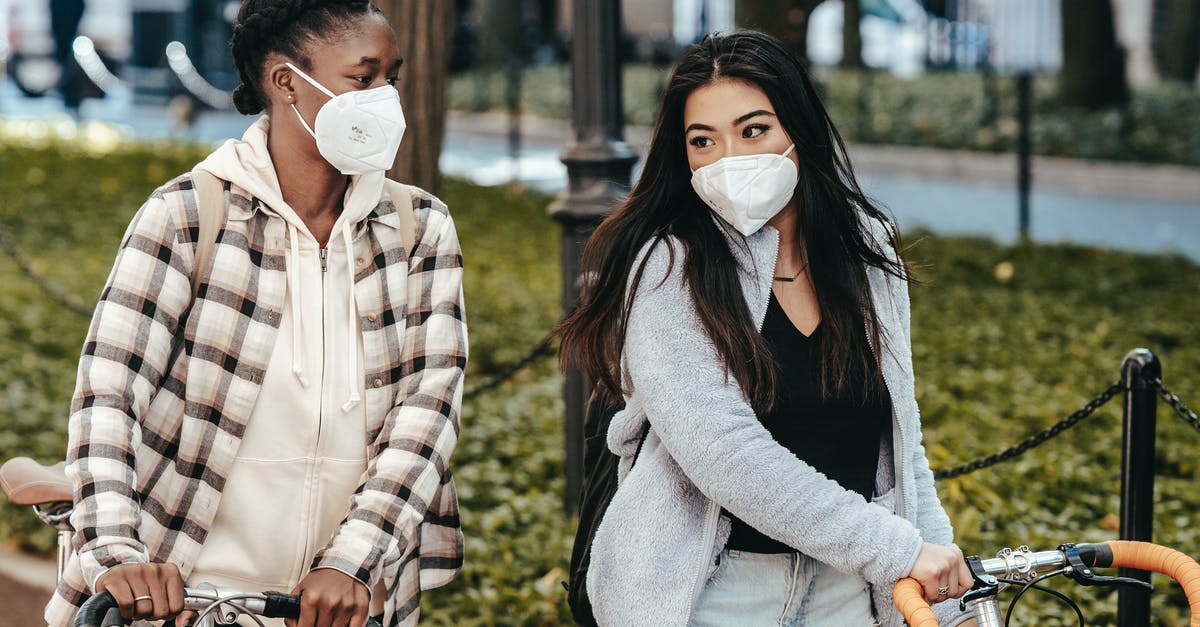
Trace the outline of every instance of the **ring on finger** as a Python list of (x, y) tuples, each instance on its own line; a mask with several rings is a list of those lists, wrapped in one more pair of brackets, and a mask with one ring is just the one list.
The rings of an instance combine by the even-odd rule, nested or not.
[(142, 595), (140, 596), (136, 596), (133, 600), (135, 603), (144, 600), (148, 601), (152, 601), (153, 597), (149, 595)]
[(938, 598), (947, 596), (950, 589), (949, 586), (939, 586), (937, 590), (937, 594)]

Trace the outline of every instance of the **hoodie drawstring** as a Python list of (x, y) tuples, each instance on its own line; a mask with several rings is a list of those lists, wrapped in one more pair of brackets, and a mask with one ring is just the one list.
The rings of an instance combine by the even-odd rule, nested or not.
[(304, 371), (306, 360), (303, 328), (299, 290), (300, 279), (299, 274), (300, 257), (298, 241), (300, 237), (295, 226), (287, 222), (287, 232), (290, 248), (290, 256), (286, 264), (290, 294), (291, 312), (294, 327), (292, 335), (293, 339), (293, 358), (292, 371), (297, 380), (303, 388), (308, 388), (308, 380)]
[(348, 353), (346, 378), (348, 386), (348, 396), (341, 408), (343, 412), (348, 412), (358, 405), (361, 399), (357, 389), (358, 385), (358, 343), (356, 302), (354, 293), (355, 277), (355, 267), (353, 249), (352, 225), (348, 221), (343, 224), (342, 231), (345, 253), (348, 280), (347, 299), (347, 309), (348, 317), (346, 326), (347, 336), (345, 343)]
[[(347, 291), (347, 336), (344, 343), (347, 349), (347, 365), (346, 378), (348, 390), (347, 398), (341, 406), (342, 412), (349, 412), (361, 402), (361, 397), (358, 391), (358, 370), (357, 311), (354, 290), (355, 267), (353, 249), (353, 226), (347, 222), (341, 229), (345, 252), (346, 266), (349, 285)], [(304, 368), (307, 361), (304, 338), (303, 320), (299, 292), (300, 281), (299, 274), (300, 260), (298, 239), (299, 235), (296, 227), (288, 222), (287, 226), (290, 251), (290, 258), (287, 263), (287, 270), (290, 293), (291, 311), (294, 326), (293, 339), (293, 357), (292, 372), (302, 387), (307, 388), (309, 383)]]

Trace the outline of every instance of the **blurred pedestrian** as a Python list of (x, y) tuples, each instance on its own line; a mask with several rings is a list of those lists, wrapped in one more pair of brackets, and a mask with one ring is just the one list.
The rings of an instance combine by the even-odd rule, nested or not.
[[(75, 549), (45, 616), (52, 627), (67, 625), (87, 594), (111, 593), (127, 619), (164, 619), (181, 613), (183, 585), (207, 584), (253, 592), (276, 590), (301, 595), (301, 616), (287, 625), (362, 627), (370, 614), (390, 625), (413, 625), (419, 619), (421, 591), (450, 582), (461, 566), (463, 543), (449, 461), (456, 444), (467, 348), (461, 284), (463, 259), (447, 206), (423, 190), (386, 181), (406, 126), (395, 85), (401, 65), (396, 34), (377, 6), (363, 0), (245, 0), (232, 37), (232, 52), (242, 80), (233, 101), (242, 114), (266, 113), (238, 140), (229, 140), (188, 173), (156, 189), (129, 226), (86, 338), (70, 417), (67, 473), (75, 485)], [(226, 213), (208, 264), (197, 268), (201, 212), (216, 197)], [(220, 183), (209, 197), (197, 195), (200, 180)]]
[(74, 56), (73, 43), (78, 34), (80, 25), (85, 9), (85, 0), (50, 0), (50, 21), (56, 59), (61, 71), (57, 86), (65, 106), (72, 114), (77, 116), (82, 98), (84, 77)]
[(839, 625), (902, 624), (890, 596), (896, 580), (908, 576), (919, 580), (945, 626), (964, 619), (956, 600), (972, 586), (972, 577), (953, 541), (951, 524), (938, 498), (921, 437), (911, 361), (907, 270), (900, 259), (894, 225), (861, 191), (837, 133), (800, 61), (780, 41), (759, 32), (709, 36), (685, 51), (668, 82), (642, 175), (625, 203), (599, 226), (587, 242), (582, 275), (590, 278), (580, 305), (563, 325), (562, 359), (580, 364), (603, 391), (626, 400), (607, 432), (608, 447), (621, 458), (620, 483), (594, 535), (586, 584), (594, 614), (601, 625)]

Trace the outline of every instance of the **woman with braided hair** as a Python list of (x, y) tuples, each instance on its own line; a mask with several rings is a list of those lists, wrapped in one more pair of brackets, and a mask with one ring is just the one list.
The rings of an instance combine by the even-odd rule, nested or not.
[[(75, 485), (75, 552), (45, 613), (49, 625), (67, 625), (86, 596), (107, 591), (127, 618), (192, 624), (195, 614), (181, 614), (183, 586), (211, 585), (251, 591), (276, 590), (301, 594), (302, 615), (286, 624), (307, 627), (362, 627), (371, 615), (392, 626), (417, 623), (421, 591), (448, 583), (461, 566), (463, 544), (448, 460), (456, 444), (467, 346), (461, 287), (462, 259), (453, 223), (443, 202), (422, 190), (384, 180), (406, 126), (394, 84), (401, 64), (396, 35), (377, 7), (363, 0), (245, 0), (233, 34), (232, 52), (243, 83), (233, 94), (239, 112), (262, 115), (239, 140), (229, 140), (193, 169), (158, 188), (132, 219), (95, 312), (81, 358), (69, 424), (68, 475)], [(225, 211), (209, 256), (201, 253), (205, 208), (216, 205)]]

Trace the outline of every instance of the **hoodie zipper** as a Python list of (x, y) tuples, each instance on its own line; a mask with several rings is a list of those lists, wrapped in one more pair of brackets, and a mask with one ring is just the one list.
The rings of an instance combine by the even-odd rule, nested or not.
[[(690, 604), (687, 613), (686, 625), (691, 623), (697, 601), (702, 593), (705, 582), (706, 566), (707, 562), (712, 559), (711, 550), (715, 540), (717, 525), (719, 521), (720, 509), (714, 501), (710, 499), (703, 532), (702, 554), (704, 558), (698, 565)], [(773, 269), (778, 259), (780, 247), (780, 238), (777, 230), (770, 267)], [(764, 306), (762, 312), (757, 319), (757, 330), (761, 333), (768, 307)], [(768, 281), (767, 288), (767, 298), (769, 301), (771, 285)]]
[(326, 419), (326, 403), (332, 392), (327, 390), (328, 378), (326, 364), (328, 348), (325, 335), (325, 322), (329, 317), (327, 309), (328, 301), (324, 296), (329, 290), (327, 270), (328, 247), (321, 247), (318, 251), (321, 268), (321, 343), (319, 376), (317, 382), (320, 388), (316, 429), (306, 481), (307, 487), (307, 505), (303, 530), (301, 551), (303, 558), (301, 565), (302, 570), (297, 575), (297, 582), (302, 576), (303, 570), (309, 567), (315, 554), (314, 550), (317, 545), (313, 538), (314, 532), (318, 525), (320, 500), (319, 491), (322, 461), (321, 448), (323, 429)]

